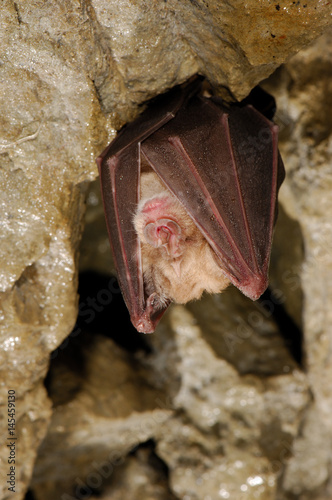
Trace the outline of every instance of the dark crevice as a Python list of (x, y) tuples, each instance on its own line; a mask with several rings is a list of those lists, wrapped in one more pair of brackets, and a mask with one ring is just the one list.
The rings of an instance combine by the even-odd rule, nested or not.
[(19, 12), (18, 7), (15, 1), (14, 4), (14, 8), (16, 12), (17, 18), (19, 24), (22, 24), (22, 20)]
[(93, 333), (98, 333), (110, 338), (120, 346), (130, 352), (136, 352), (142, 350), (146, 352), (150, 352), (150, 347), (145, 339), (145, 334), (137, 332), (131, 323), (129, 314), (118, 285), (117, 280), (113, 277), (94, 272), (89, 272), (80, 273), (78, 293), (80, 297), (79, 302), (79, 312), (76, 325), (73, 332), (81, 330)]
[[(150, 475), (153, 481), (160, 486), (164, 488), (164, 494), (167, 490), (167, 500), (175, 500), (178, 498), (171, 491), (169, 487), (169, 469), (166, 463), (157, 455), (156, 450), (156, 444), (153, 439), (149, 439), (147, 442), (141, 443), (137, 446), (130, 452), (129, 456), (135, 456), (140, 463), (146, 465), (150, 470)], [(160, 498), (164, 498), (163, 494)]]
[(35, 500), (35, 496), (34, 496), (32, 491), (30, 490), (29, 489), (26, 493), (25, 498), (24, 496), (24, 500)]
[(152, 439), (150, 439), (144, 443), (142, 443), (135, 449), (134, 454), (136, 455), (138, 450), (145, 450), (148, 452), (147, 459), (148, 464), (155, 470), (159, 472), (159, 475), (169, 481), (169, 469), (165, 462), (156, 454), (156, 442)]
[[(280, 333), (284, 340), (285, 344), (293, 358), (297, 362), (299, 366), (303, 368), (304, 363), (303, 354), (303, 336), (302, 332), (288, 313), (282, 304), (278, 303), (278, 301), (274, 296), (272, 290), (268, 288), (260, 298), (258, 302), (269, 312), (277, 325), (279, 329)], [(272, 309), (269, 305), (273, 305)]]
[(93, 337), (87, 335), (84, 331), (80, 336), (73, 338), (67, 337), (61, 345), (56, 350), (51, 353), (51, 361), (49, 369), (44, 381), (44, 384), (48, 394), (53, 403), (54, 407), (61, 405), (66, 404), (75, 398), (76, 394), (80, 391), (82, 385), (87, 376), (86, 362), (84, 356), (83, 348), (89, 348), (93, 343)]
[[(86, 352), (93, 348), (97, 335), (102, 335), (112, 340), (131, 355), (139, 351), (150, 353), (151, 349), (144, 338), (144, 334), (138, 333), (131, 323), (127, 309), (115, 278), (94, 272), (85, 272), (80, 275), (78, 292), (80, 296), (79, 303), (79, 312), (76, 324), (72, 332), (50, 355), (51, 361), (50, 367), (44, 383), (49, 396), (53, 402), (54, 406), (67, 403), (75, 398), (87, 376)], [(58, 385), (64, 382), (64, 386), (60, 392)]]

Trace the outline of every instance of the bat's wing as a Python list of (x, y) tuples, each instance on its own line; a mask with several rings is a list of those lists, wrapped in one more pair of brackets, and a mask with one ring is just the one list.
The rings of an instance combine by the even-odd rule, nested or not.
[(157, 295), (153, 293), (148, 297), (144, 297), (144, 289), (139, 241), (134, 228), (132, 219), (136, 209), (139, 197), (140, 158), (141, 143), (152, 134), (175, 116), (188, 99), (200, 89), (201, 79), (195, 79), (186, 86), (175, 88), (157, 100), (136, 120), (125, 127), (97, 159), (100, 176), (102, 194), (107, 226), (111, 243), (121, 289), (133, 323), (137, 330), (148, 333), (154, 331), (156, 324), (168, 305), (160, 305)]
[(205, 237), (214, 251), (219, 264), (232, 283), (246, 295), (255, 300), (264, 292), (268, 283), (268, 270), (273, 230), (277, 208), (277, 193), (284, 176), (284, 169), (277, 145), (277, 127), (251, 106), (240, 107), (236, 106), (225, 107), (219, 99), (208, 99), (195, 96), (178, 113), (175, 118), (159, 129), (142, 143), (142, 152), (154, 170), (183, 205)]

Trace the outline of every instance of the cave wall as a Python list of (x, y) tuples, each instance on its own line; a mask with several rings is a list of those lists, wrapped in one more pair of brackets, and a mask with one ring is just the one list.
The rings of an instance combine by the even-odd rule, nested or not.
[[(1, 203), (0, 211), (1, 425), (1, 498), (24, 498), (28, 487), (36, 499), (104, 496), (108, 498), (195, 498), (326, 499), (331, 497), (331, 313), (331, 140), (331, 7), (328, 2), (212, 2), (49, 1), (5, 1), (0, 9), (0, 70), (1, 74), (0, 169)], [(173, 306), (156, 332), (131, 353), (100, 332), (82, 328), (66, 340), (75, 325), (78, 309), (77, 283), (80, 241), (85, 228), (81, 251), (81, 270), (112, 271), (97, 190), (91, 183), (98, 177), (94, 159), (123, 124), (136, 116), (141, 103), (198, 72), (204, 75), (225, 99), (244, 98), (252, 87), (273, 74), (263, 85), (277, 98), (280, 146), (288, 175), (280, 194), (283, 213), (279, 220), (271, 266), (272, 296), (264, 307), (251, 303), (232, 288), (222, 296), (208, 297), (189, 307)], [(7, 490), (8, 452), (7, 404), (9, 391), (15, 391), (17, 450), (15, 468), (15, 493)], [(287, 347), (283, 330), (272, 314), (279, 304), (288, 315), (296, 332), (303, 331), (303, 357), (300, 365)], [(96, 291), (95, 299), (106, 302), (119, 293), (110, 279)], [(109, 317), (109, 331), (115, 331), (114, 310)], [(51, 363), (47, 395), (44, 381)]]

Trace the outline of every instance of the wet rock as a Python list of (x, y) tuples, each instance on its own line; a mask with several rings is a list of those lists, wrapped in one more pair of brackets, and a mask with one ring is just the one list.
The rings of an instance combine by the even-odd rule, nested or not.
[[(137, 114), (141, 103), (198, 72), (207, 76), (218, 91), (229, 98), (246, 96), (251, 87), (267, 76), (281, 63), (324, 31), (331, 22), (331, 7), (317, 0), (308, 4), (296, 2), (240, 2), (226, 3), (201, 1), (182, 3), (172, 0), (156, 5), (150, 2), (127, 3), (94, 1), (80, 4), (74, 1), (26, 2), (3, 2), (0, 14), (1, 31), (0, 60), (1, 121), (0, 126), (0, 253), (1, 403), (7, 405), (8, 390), (15, 390), (17, 398), (17, 436), (21, 448), (18, 456), (15, 500), (23, 498), (28, 487), (37, 451), (49, 424), (50, 406), (43, 384), (49, 365), (49, 356), (70, 333), (75, 323), (78, 303), (77, 290), (78, 250), (82, 232), (87, 185), (98, 176), (94, 159), (122, 125)], [(328, 191), (329, 182), (328, 147), (330, 124), (326, 98), (330, 93), (328, 80), (315, 75), (326, 74), (329, 66), (329, 49), (325, 42), (293, 59), (275, 91), (284, 117), (291, 117), (285, 128), (295, 131), (291, 143), (284, 142), (283, 149), (289, 172), (287, 213), (301, 222), (308, 265), (300, 275), (306, 304), (303, 323), (306, 334), (310, 383), (314, 389), (318, 413), (327, 427), (329, 414), (325, 390), (329, 371), (318, 367), (330, 365), (324, 350), (314, 348), (326, 342), (329, 319), (325, 303), (329, 288), (328, 258), (329, 226), (327, 215), (330, 209)], [(147, 439), (156, 438), (166, 418), (178, 418), (177, 411), (188, 412), (185, 402), (177, 401), (185, 410), (155, 408), (144, 398), (138, 411), (131, 401), (121, 425), (113, 427), (115, 417), (106, 404), (106, 416), (99, 415), (96, 421), (94, 405), (104, 408), (96, 392), (91, 400), (87, 394), (78, 399), (77, 386), (67, 377), (72, 399), (57, 406), (52, 418), (58, 427), (48, 435), (55, 450), (62, 436), (65, 440), (61, 456), (65, 456), (67, 443), (76, 443), (67, 458), (77, 476), (88, 474), (91, 463), (78, 452), (83, 449), (91, 459), (97, 442), (97, 456), (102, 448), (107, 455), (119, 446), (122, 459), (136, 446)], [(218, 361), (237, 382), (246, 377), (259, 357), (254, 351), (253, 344), (264, 346), (269, 335), (286, 358), (279, 363), (276, 354), (267, 348), (272, 373), (266, 374), (267, 362), (262, 362), (253, 377), (291, 377), (290, 373), (282, 374), (282, 366), (290, 366), (290, 358), (272, 323), (267, 321), (265, 340), (249, 340), (251, 360), (240, 363), (240, 351), (223, 361), (224, 345), (219, 352), (208, 333), (203, 343), (209, 346)], [(174, 400), (181, 387), (182, 365), (176, 365), (177, 348), (167, 345), (168, 361), (164, 360), (156, 378), (155, 369), (145, 368), (153, 389)], [(125, 430), (155, 415), (162, 419), (148, 432), (132, 436), (120, 446), (117, 441)], [(42, 478), (50, 492), (54, 483), (64, 490), (53, 463), (60, 455), (51, 454), (42, 462), (48, 475)], [(175, 477), (173, 458), (169, 463), (175, 490), (182, 491), (184, 487)], [(293, 106), (293, 95), (282, 97), (287, 84), (297, 96)], [(7, 449), (4, 440), (0, 450), (1, 457), (7, 464)], [(98, 428), (102, 430), (112, 445), (101, 443)], [(12, 494), (1, 481), (1, 496)], [(303, 137), (305, 141), (300, 156), (295, 153)], [(4, 419), (1, 435), (6, 439), (8, 428)], [(192, 432), (205, 434), (195, 421)], [(96, 391), (104, 382), (92, 384), (90, 391)], [(316, 200), (305, 209), (307, 196)], [(69, 403), (78, 419), (73, 422)], [(299, 408), (295, 421), (298, 426), (301, 412)], [(40, 478), (39, 465), (33, 477)], [(91, 444), (86, 449), (79, 439)]]
[(277, 118), (281, 128), (281, 149), (287, 169), (287, 180), (279, 196), (285, 210), (300, 226), (303, 240), (304, 254), (298, 265), (286, 267), (277, 280), (279, 288), (296, 295), (301, 287), (303, 295), (303, 310), (302, 315), (306, 372), (314, 400), (303, 423), (303, 431), (294, 444), (294, 455), (285, 476), (284, 498), (291, 498), (295, 495), (305, 499), (328, 499), (331, 495), (331, 466), (328, 457), (331, 453), (331, 418), (332, 396), (329, 381), (332, 375), (332, 366), (329, 346), (331, 342), (331, 310), (328, 305), (331, 301), (332, 237), (330, 220), (332, 211), (331, 196), (332, 181), (331, 168), (332, 123), (331, 119), (332, 99), (331, 67), (332, 53), (331, 48), (332, 35), (331, 30), (308, 48), (292, 58), (270, 81), (268, 87), (276, 94), (278, 107)]
[[(105, 337), (82, 333), (71, 341), (53, 360), (48, 380), (48, 389), (55, 406), (49, 431), (40, 449), (31, 486), (36, 498), (72, 498), (64, 495), (79, 495), (80, 488), (89, 487), (93, 493), (93, 483), (98, 464), (107, 464), (113, 471), (95, 488), (101, 498), (127, 492), (128, 484), (118, 491), (117, 478), (121, 467), (130, 472), (132, 460), (127, 453), (151, 439), (156, 443), (156, 454), (164, 463), (169, 475), (169, 488), (176, 498), (201, 498), (208, 492), (213, 499), (221, 490), (231, 495), (253, 492), (259, 498), (274, 498), (278, 476), (283, 469), (294, 438), (298, 433), (304, 410), (309, 400), (305, 376), (294, 366), (283, 374), (263, 374), (263, 366), (259, 374), (240, 375), (237, 370), (214, 350), (204, 337), (204, 329), (198, 326), (195, 316), (180, 306), (174, 306), (168, 313), (167, 322), (161, 325), (157, 334), (149, 337), (152, 350), (148, 353), (140, 350), (135, 354), (127, 353)], [(223, 325), (220, 314), (219, 335), (225, 334), (229, 325)], [(148, 492), (152, 486), (150, 482), (144, 486)], [(163, 498), (165, 490), (161, 489), (158, 498)]]

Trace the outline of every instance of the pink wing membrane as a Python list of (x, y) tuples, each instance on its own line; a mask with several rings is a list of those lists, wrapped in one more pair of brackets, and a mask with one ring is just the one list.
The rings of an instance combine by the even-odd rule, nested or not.
[(153, 292), (150, 297), (145, 297), (139, 241), (133, 225), (133, 216), (139, 200), (140, 152), (141, 142), (174, 117), (183, 104), (193, 93), (197, 92), (201, 84), (200, 80), (195, 80), (182, 89), (176, 89), (159, 99), (157, 103), (148, 108), (139, 118), (122, 129), (116, 137), (97, 159), (100, 176), (102, 195), (107, 226), (120, 286), (133, 323), (137, 330), (147, 333), (154, 331), (156, 324), (168, 306), (161, 307)]

